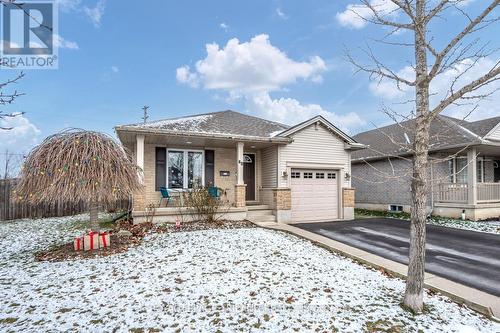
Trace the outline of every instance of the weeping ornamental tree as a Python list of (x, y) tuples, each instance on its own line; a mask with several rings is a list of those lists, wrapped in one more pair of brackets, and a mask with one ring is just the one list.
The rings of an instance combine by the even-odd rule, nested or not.
[(137, 166), (133, 163), (125, 150), (110, 137), (102, 133), (80, 130), (69, 130), (48, 137), (38, 146), (33, 149), (28, 155), (21, 171), (20, 181), (16, 189), (16, 195), (18, 199), (34, 204), (51, 203), (60, 200), (75, 202), (83, 201), (88, 203), (90, 208), (90, 219), (93, 230), (97, 230), (98, 209), (100, 204), (111, 204), (118, 200), (128, 198), (131, 193), (141, 189)]

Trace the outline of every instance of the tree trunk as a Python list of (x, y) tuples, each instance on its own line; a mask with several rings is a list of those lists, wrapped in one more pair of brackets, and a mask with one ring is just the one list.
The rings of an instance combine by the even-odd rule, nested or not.
[(98, 202), (96, 199), (92, 199), (90, 202), (90, 223), (92, 231), (99, 231), (98, 216), (99, 207)]
[(404, 299), (404, 305), (416, 313), (421, 313), (423, 309), (423, 294), (425, 267), (426, 213), (428, 182), (428, 166), (429, 134), (431, 118), (429, 112), (429, 88), (425, 38), (426, 26), (424, 22), (425, 14), (425, 0), (417, 0), (416, 4), (415, 35), (416, 83), (416, 122), (414, 140), (413, 177), (411, 185), (412, 195), (412, 201), (408, 274)]

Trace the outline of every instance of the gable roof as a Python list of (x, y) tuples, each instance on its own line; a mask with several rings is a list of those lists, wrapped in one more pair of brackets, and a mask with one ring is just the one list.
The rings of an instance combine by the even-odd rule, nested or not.
[(354, 148), (362, 148), (366, 147), (362, 144), (360, 144), (354, 139), (339, 129), (326, 119), (320, 115), (319, 115), (310, 119), (291, 127), (279, 134), (279, 136), (289, 136), (305, 128), (318, 122), (324, 125), (328, 129), (349, 144)]
[[(461, 147), (473, 144), (479, 144), (488, 142), (484, 138), (494, 127), (500, 123), (500, 117), (497, 117), (471, 122), (443, 115), (438, 115), (431, 124), (430, 131), (431, 141), (430, 150), (433, 151), (456, 147)], [(372, 160), (390, 156), (395, 156), (409, 154), (409, 150), (404, 147), (405, 144), (411, 143), (415, 126), (415, 119), (360, 133), (354, 136), (354, 139), (369, 146), (368, 148), (360, 151), (354, 152), (352, 156), (353, 161), (360, 160)]]
[(154, 121), (146, 123), (141, 123), (117, 126), (116, 131), (135, 131), (161, 133), (200, 135), (225, 136), (244, 137), (266, 139), (270, 139), (278, 136), (278, 134), (289, 128), (289, 126), (275, 122), (229, 110), (216, 112)]

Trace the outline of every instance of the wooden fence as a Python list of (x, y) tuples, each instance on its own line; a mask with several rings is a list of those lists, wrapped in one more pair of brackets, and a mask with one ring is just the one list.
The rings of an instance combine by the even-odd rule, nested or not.
[[(12, 192), (17, 182), (17, 179), (9, 179), (5, 180), (0, 180), (0, 221), (5, 220), (10, 220), (24, 218), (32, 218), (55, 217), (72, 215), (89, 212), (88, 204), (84, 202), (71, 202), (62, 200), (48, 204), (32, 205), (27, 203), (15, 201)], [(130, 200), (118, 200), (112, 205), (101, 208), (107, 211), (127, 211), (130, 207)]]

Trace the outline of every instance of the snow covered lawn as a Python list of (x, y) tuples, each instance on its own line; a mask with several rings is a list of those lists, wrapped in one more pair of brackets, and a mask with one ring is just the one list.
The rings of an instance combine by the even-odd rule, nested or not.
[(356, 332), (389, 329), (393, 332), (415, 332), (419, 330), (427, 332), (499, 332), (500, 326), (473, 312), (438, 296), (425, 296), (430, 313), (416, 317), (402, 310), (399, 305), (404, 288), (403, 282), (362, 266), (303, 240), (287, 234), (256, 228), (248, 229), (216, 230), (149, 235), (143, 244), (124, 253), (103, 258), (66, 262), (35, 262), (32, 255), (35, 251), (45, 248), (47, 243), (60, 243), (71, 239), (78, 225), (77, 218), (64, 219), (24, 220), (0, 224), (0, 331), (40, 332), (45, 331), (159, 331), (278, 331), (325, 331)]
[(432, 217), (428, 219), (427, 223), (432, 224), (448, 227), (452, 227), (455, 228), (475, 231), (479, 231), (483, 232), (500, 234), (500, 221), (477, 221), (461, 220), (441, 218), (437, 219)]

